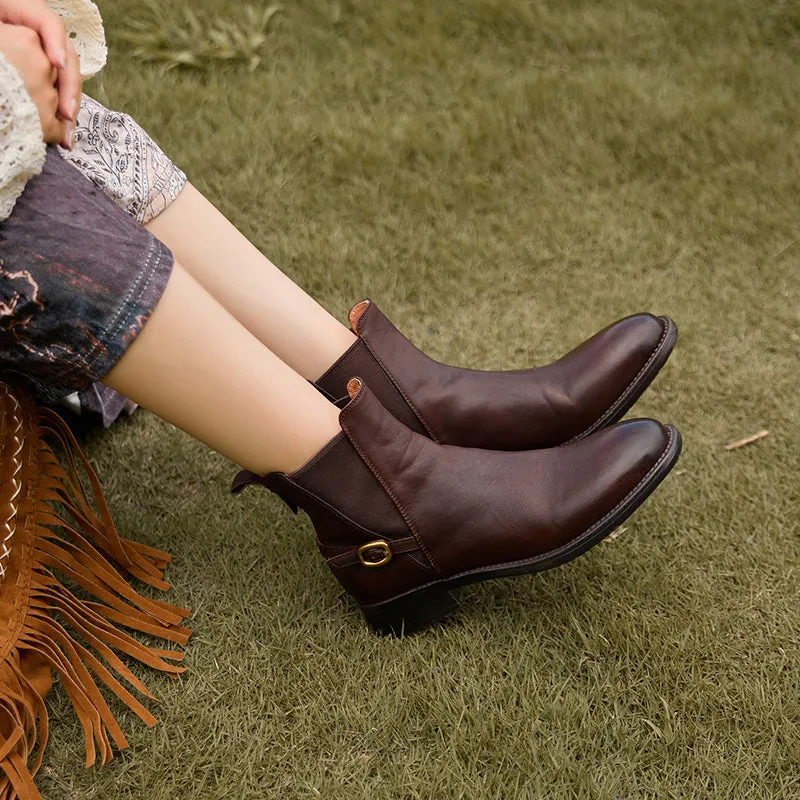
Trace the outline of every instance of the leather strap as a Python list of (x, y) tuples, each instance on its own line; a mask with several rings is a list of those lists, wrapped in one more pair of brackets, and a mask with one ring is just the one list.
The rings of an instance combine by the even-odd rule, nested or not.
[[(332, 549), (317, 541), (319, 549), (326, 558), (331, 567), (343, 568), (361, 563), (358, 553), (358, 548), (353, 549), (336, 555), (327, 555), (325, 551)], [(402, 539), (394, 540), (383, 540), (389, 548), (392, 556), (421, 549), (418, 542), (413, 536)]]

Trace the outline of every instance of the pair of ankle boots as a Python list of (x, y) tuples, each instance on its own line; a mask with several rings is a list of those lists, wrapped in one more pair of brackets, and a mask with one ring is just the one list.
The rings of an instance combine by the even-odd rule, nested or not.
[(413, 346), (369, 300), (351, 310), (350, 323), (359, 340), (314, 384), (340, 407), (341, 431), (311, 461), (292, 474), (276, 473), (261, 476), (245, 470), (234, 479), (233, 493), (257, 483), (278, 494), (294, 511), (305, 510), (316, 529), (318, 546), (340, 584), (354, 597), (372, 628), (381, 633), (412, 633), (452, 611), (457, 605), (453, 591), (463, 585), (491, 578), (543, 571), (574, 559), (607, 536), (648, 497), (676, 463), (682, 444), (676, 428), (647, 418), (617, 423), (663, 367), (677, 339), (677, 330), (671, 319), (639, 313), (609, 326), (553, 364), (528, 370), (489, 372), (456, 368), (434, 361)]

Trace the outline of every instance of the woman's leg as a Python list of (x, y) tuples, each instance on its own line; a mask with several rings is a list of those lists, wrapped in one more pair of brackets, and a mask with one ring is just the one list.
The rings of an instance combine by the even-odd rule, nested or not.
[(294, 371), (255, 338), (177, 262), (165, 290), (146, 325), (103, 382), (177, 426), (234, 461), (259, 474), (275, 471), (290, 472), (303, 465), (339, 432), (338, 410)]
[(143, 223), (174, 252), (177, 261), (227, 309), (282, 360), (309, 380), (317, 379), (355, 340), (354, 336), (278, 270), (193, 187), (185, 184), (185, 177), (141, 127), (129, 115), (109, 110), (84, 94), (79, 115), (74, 151), (60, 153), (132, 217)]
[(670, 318), (641, 314), (626, 318), (600, 332), (554, 364), (538, 369), (510, 372), (465, 370), (437, 363), (412, 346), (376, 308), (359, 304), (351, 315), (360, 338), (341, 325), (249, 243), (196, 189), (187, 184), (174, 203), (147, 224), (149, 231), (166, 244), (200, 283), (265, 345), (300, 374), (314, 382), (327, 397), (345, 399), (348, 380), (359, 375), (387, 408), (409, 428), (449, 444), (493, 450), (525, 450), (555, 446), (587, 435), (620, 419), (648, 386), (669, 357), (678, 333)]
[[(638, 314), (604, 330), (554, 366), (510, 374), (456, 370), (437, 364), (415, 350), (373, 304), (368, 313), (361, 302), (350, 319), (359, 332), (358, 339), (277, 269), (202, 196), (131, 117), (106, 109), (85, 96), (81, 106), (75, 151), (65, 155), (104, 192), (166, 244), (201, 285), (264, 345), (305, 378), (312, 380), (327, 397), (344, 399), (348, 379), (359, 374), (393, 413), (417, 431), (422, 426), (444, 442), (490, 448), (528, 449), (562, 443), (619, 420), (648, 386), (668, 358), (676, 339), (676, 328), (669, 318)], [(456, 427), (444, 436), (433, 417), (439, 417)], [(487, 438), (473, 438), (483, 430)]]
[(309, 380), (317, 380), (356, 340), (354, 335), (337, 321), (260, 252), (191, 184), (187, 184), (175, 201), (146, 225), (149, 231), (168, 246), (188, 272), (223, 306), (263, 344), (293, 369)]

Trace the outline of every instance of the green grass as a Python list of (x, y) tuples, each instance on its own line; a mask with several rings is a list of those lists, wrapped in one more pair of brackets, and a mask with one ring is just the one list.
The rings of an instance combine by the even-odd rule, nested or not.
[[(103, 770), (83, 771), (79, 729), (61, 693), (53, 695), (55, 731), (40, 784), (50, 800), (325, 798), (329, 800), (521, 798), (629, 800), (680, 798), (796, 798), (800, 796), (800, 281), (800, 8), (787, 0), (546, 0), (462, 0), (456, 3), (349, 0), (287, 3), (271, 26), (261, 67), (168, 72), (134, 61), (122, 35), (136, 2), (103, 0), (112, 58), (102, 80), (108, 103), (133, 113), (254, 243), (340, 317), (360, 297), (370, 294), (412, 338), (434, 356), (468, 366), (508, 368), (547, 362), (618, 316), (644, 308), (674, 316), (682, 334), (671, 362), (635, 411), (678, 424), (686, 442), (679, 469), (629, 522), (625, 533), (564, 568), (537, 576), (465, 589), (461, 612), (444, 624), (407, 641), (373, 638), (316, 553), (310, 526), (265, 492), (228, 497), (233, 466), (145, 412), (87, 443), (122, 532), (175, 553), (173, 599), (194, 609), (188, 673), (180, 682), (152, 676), (161, 724), (151, 732), (126, 717), (132, 747)], [(732, 453), (721, 446), (763, 428), (770, 437)], [(201, 0), (192, 9), (211, 18), (233, 5)]]

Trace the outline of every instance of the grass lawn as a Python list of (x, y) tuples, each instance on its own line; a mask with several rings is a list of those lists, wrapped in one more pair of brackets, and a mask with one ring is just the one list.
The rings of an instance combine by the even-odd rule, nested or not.
[[(40, 782), (49, 800), (215, 800), (529, 798), (535, 799), (800, 798), (800, 6), (790, 0), (461, 0), (457, 2), (328, 0), (290, 2), (274, 17), (263, 67), (167, 72), (137, 62), (122, 36), (128, 17), (147, 18), (135, 0), (101, 0), (112, 55), (96, 95), (136, 116), (212, 200), (269, 256), (341, 319), (356, 300), (371, 295), (409, 336), (432, 355), (461, 365), (512, 368), (547, 363), (618, 316), (644, 309), (673, 316), (681, 329), (677, 351), (634, 412), (678, 424), (686, 444), (679, 467), (617, 536), (566, 567), (535, 577), (489, 583), (462, 591), (462, 609), (447, 622), (409, 640), (375, 638), (316, 553), (311, 525), (265, 491), (228, 496), (234, 466), (144, 411), (87, 443), (122, 533), (172, 551), (173, 601), (194, 609), (187, 675), (179, 681), (149, 675), (161, 724), (150, 732), (127, 715), (132, 747), (103, 770), (84, 771), (80, 730), (61, 691), (52, 696), (55, 729)], [(241, 14), (239, 4), (193, 0), (198, 15)], [(729, 453), (723, 445), (765, 428), (769, 437)]]

